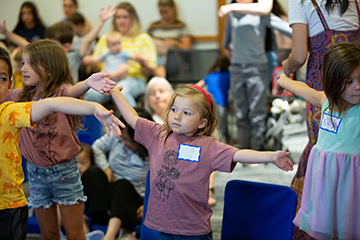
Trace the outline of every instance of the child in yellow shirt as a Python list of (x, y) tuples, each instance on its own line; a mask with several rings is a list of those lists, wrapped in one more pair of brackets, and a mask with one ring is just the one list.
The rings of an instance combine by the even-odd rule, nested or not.
[(22, 49), (20, 48), (16, 49), (15, 49), (11, 55), (13, 56), (12, 59), (14, 60), (15, 64), (15, 69), (12, 75), (13, 79), (13, 87), (11, 88), (15, 89), (22, 88), (23, 86), (23, 80), (21, 72), (22, 64)]
[(0, 201), (0, 231), (2, 239), (25, 239), (27, 230), (27, 221), (28, 215), (27, 202), (23, 191), (22, 184), (24, 177), (23, 171), (21, 165), (21, 155), (19, 147), (20, 132), (25, 127), (34, 127), (39, 120), (55, 112), (59, 112), (76, 115), (89, 115), (93, 114), (105, 125), (108, 132), (112, 129), (115, 135), (120, 135), (120, 130), (118, 125), (124, 126), (117, 118), (112, 115), (112, 111), (107, 110), (99, 104), (91, 102), (86, 102), (78, 99), (66, 97), (56, 97), (44, 99), (36, 102), (23, 102), (15, 103), (10, 101), (2, 103), (11, 87), (12, 83), (10, 79), (12, 75), (12, 68), (9, 54), (2, 48), (0, 48), (0, 148), (0, 186), (1, 190)]

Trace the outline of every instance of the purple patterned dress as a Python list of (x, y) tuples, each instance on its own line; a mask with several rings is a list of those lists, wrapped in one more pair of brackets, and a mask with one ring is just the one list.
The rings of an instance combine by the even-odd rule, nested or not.
[[(308, 44), (309, 55), (305, 82), (310, 87), (317, 90), (322, 90), (321, 77), (321, 67), (326, 50), (335, 44), (345, 42), (360, 43), (360, 29), (348, 31), (338, 31), (329, 29), (329, 27), (318, 5), (315, 0), (311, 0), (314, 6), (324, 28), (324, 31), (312, 37), (309, 37)], [(306, 104), (307, 128), (309, 140), (299, 160), (298, 169), (291, 184), (291, 186), (297, 194), (298, 198), (297, 212), (300, 209), (303, 185), (309, 154), (317, 139), (319, 129), (319, 125), (321, 117), (321, 109), (313, 106), (308, 103)], [(299, 231), (295, 226), (294, 239), (311, 239), (305, 232)], [(357, 0), (355, 0), (356, 5), (359, 18), (359, 27), (360, 25), (360, 11)]]

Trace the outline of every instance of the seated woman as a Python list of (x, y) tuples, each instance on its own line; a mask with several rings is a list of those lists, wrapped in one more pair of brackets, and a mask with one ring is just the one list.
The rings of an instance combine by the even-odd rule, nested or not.
[(161, 20), (153, 23), (149, 27), (148, 32), (153, 38), (155, 42), (157, 51), (157, 60), (158, 66), (155, 71), (155, 75), (161, 77), (166, 78), (166, 72), (165, 68), (167, 52), (169, 48), (190, 49), (192, 43), (191, 36), (190, 32), (185, 23), (178, 19), (176, 6), (174, 0), (159, 0), (158, 4), (159, 12), (161, 16)]
[(153, 120), (157, 123), (163, 123), (162, 115), (169, 103), (171, 97), (174, 91), (172, 87), (168, 81), (164, 78), (158, 77), (153, 77), (148, 83), (146, 87), (144, 101), (145, 108), (148, 112), (152, 114)]
[(40, 18), (36, 7), (33, 2), (25, 2), (21, 5), (20, 12), (18, 22), (13, 32), (24, 38), (28, 41), (31, 42), (40, 39), (44, 39), (45, 27)]
[[(67, 21), (69, 17), (73, 14), (78, 12), (78, 4), (77, 0), (63, 0), (63, 8), (64, 18), (60, 21)], [(88, 20), (84, 19), (84, 22), (82, 31), (80, 34), (81, 36), (85, 35), (90, 32), (92, 28), (90, 23)]]
[[(79, 166), (82, 181), (84, 188), (84, 193), (88, 198), (85, 204), (86, 209), (95, 224), (108, 225), (107, 232), (104, 239), (114, 239), (121, 227), (125, 232), (132, 233), (137, 223), (141, 221), (143, 200), (145, 190), (146, 178), (150, 164), (147, 150), (141, 145), (134, 141), (134, 130), (124, 121), (126, 128), (121, 129), (123, 136), (116, 138), (112, 135), (109, 137), (105, 135), (94, 142), (92, 146), (97, 166), (91, 166), (87, 163), (85, 167)], [(139, 116), (152, 120), (150, 114), (143, 109), (137, 108)]]
[[(148, 76), (153, 75), (156, 64), (156, 51), (154, 41), (148, 34), (143, 32), (137, 13), (131, 4), (126, 2), (122, 2), (116, 6), (116, 11), (112, 23), (112, 29), (121, 33), (122, 37), (121, 42), (121, 48), (133, 55), (141, 54), (145, 58), (140, 63), (136, 61), (130, 60), (127, 62), (128, 66), (128, 77), (119, 81), (118, 84), (123, 86), (122, 93), (131, 106), (136, 106), (136, 98), (144, 93), (145, 89), (145, 83)], [(85, 100), (98, 102), (103, 104), (111, 101), (111, 96), (102, 95), (95, 91), (88, 91), (85, 95)], [(95, 47), (93, 55), (99, 56), (108, 52), (109, 51), (106, 40), (108, 34), (104, 34), (100, 38)]]

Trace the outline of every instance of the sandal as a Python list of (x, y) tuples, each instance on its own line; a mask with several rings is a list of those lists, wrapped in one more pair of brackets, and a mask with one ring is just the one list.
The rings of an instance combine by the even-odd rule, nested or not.
[(208, 203), (209, 207), (212, 207), (216, 205), (216, 198), (214, 188), (210, 188), (209, 191), (209, 196)]

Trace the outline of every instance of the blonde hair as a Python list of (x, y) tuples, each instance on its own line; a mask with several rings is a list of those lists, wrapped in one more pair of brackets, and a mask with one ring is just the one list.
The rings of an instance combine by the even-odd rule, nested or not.
[[(144, 98), (144, 106), (147, 111), (152, 114), (154, 114), (154, 110), (152, 109), (151, 109), (149, 101), (149, 92), (152, 87), (156, 84), (160, 84), (163, 85), (172, 95), (174, 92), (174, 91), (170, 83), (165, 78), (159, 77), (153, 77), (147, 84), (145, 91)], [(160, 115), (159, 117), (161, 117)]]
[(119, 37), (121, 39), (122, 38), (122, 34), (120, 32), (116, 31), (112, 31), (108, 33), (106, 37), (106, 41), (107, 40), (112, 37)]
[[(117, 10), (122, 9), (126, 10), (129, 13), (131, 21), (131, 26), (127, 34), (127, 36), (131, 37), (135, 37), (142, 33), (142, 27), (140, 21), (136, 12), (134, 8), (130, 3), (126, 2), (119, 3), (116, 7)], [(118, 31), (116, 24), (116, 14), (113, 18), (112, 25), (112, 30), (117, 31)]]
[(62, 85), (67, 83), (74, 84), (74, 80), (73, 80), (69, 66), (68, 59), (64, 50), (62, 46), (57, 42), (53, 40), (49, 40), (38, 40), (30, 43), (23, 49), (23, 53), (29, 54), (30, 64), (34, 71), (39, 75), (40, 79), (38, 86), (24, 86), (23, 90), (19, 97), (19, 101), (22, 102), (31, 101), (36, 91), (36, 88), (40, 86), (43, 88), (43, 96), (44, 98), (52, 96), (55, 92), (58, 87)]
[(176, 98), (177, 97), (189, 98), (197, 105), (199, 113), (201, 118), (204, 118), (208, 120), (207, 125), (203, 128), (198, 130), (194, 135), (199, 135), (212, 136), (216, 128), (218, 122), (216, 115), (216, 104), (214, 100), (208, 92), (210, 98), (212, 106), (210, 110), (210, 105), (208, 101), (203, 92), (195, 88), (188, 85), (185, 85), (180, 87), (175, 91), (170, 100), (169, 104), (164, 113), (164, 125), (165, 129), (163, 134), (168, 135), (172, 131), (168, 123), (168, 116)]
[(174, 0), (159, 0), (158, 3), (158, 7), (168, 7), (173, 9), (174, 11), (174, 22), (179, 22), (178, 18), (177, 9), (176, 5)]
[[(41, 87), (43, 95), (40, 97), (45, 98), (50, 97), (55, 94), (57, 88), (64, 84), (70, 83), (74, 85), (74, 81), (71, 75), (67, 56), (62, 46), (57, 41), (45, 39), (46, 40), (36, 40), (27, 45), (23, 50), (23, 53), (29, 54), (30, 65), (40, 78), (40, 83), (36, 86), (28, 86), (24, 85), (23, 90), (19, 96), (19, 102), (24, 102), (31, 101), (36, 92), (37, 88)], [(81, 116), (76, 116), (75, 124), (73, 127), (74, 131), (77, 128), (82, 127), (81, 122)]]

